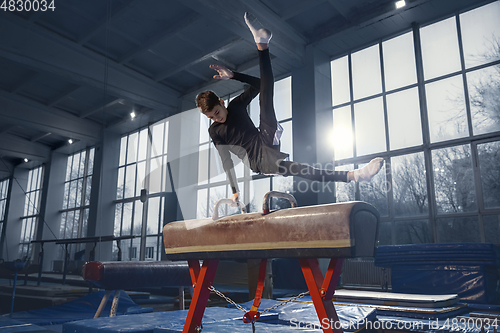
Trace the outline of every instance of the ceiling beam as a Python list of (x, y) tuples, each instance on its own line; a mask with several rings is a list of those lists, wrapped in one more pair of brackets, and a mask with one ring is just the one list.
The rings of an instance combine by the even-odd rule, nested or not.
[(179, 72), (200, 62), (213, 57), (213, 56), (223, 52), (228, 49), (229, 49), (238, 43), (241, 42), (241, 38), (233, 37), (232, 38), (222, 41), (216, 44), (209, 50), (205, 50), (181, 62), (176, 64), (174, 68), (163, 72), (154, 77), (154, 80), (158, 82), (163, 80)]
[[(192, 99), (192, 94), (203, 90), (212, 90), (214, 91), (218, 89), (215, 87), (226, 82), (223, 80), (215, 79), (211, 78), (211, 80), (207, 82), (203, 83), (184, 92), (182, 98)], [(244, 73), (253, 69), (259, 67), (259, 58), (255, 58), (239, 66), (234, 70), (237, 72)], [(271, 61), (276, 57), (271, 56)]]
[(50, 100), (47, 104), (47, 106), (51, 107), (55, 105), (62, 100), (68, 96), (75, 92), (81, 88), (81, 86), (73, 86), (65, 90)]
[[(176, 0), (181, 4), (204, 16), (210, 22), (218, 25), (242, 38), (250, 43), (255, 43), (251, 34), (243, 19), (245, 11), (251, 10), (251, 6), (246, 4), (245, 2), (237, 1), (213, 0), (209, 1), (195, 0)], [(290, 65), (295, 67), (299, 67), (303, 65), (305, 57), (305, 42), (303, 37), (297, 34), (291, 28), (288, 30), (284, 28), (288, 25), (275, 14), (270, 11), (267, 7), (263, 6), (265, 9), (265, 14), (254, 13), (258, 19), (272, 30), (273, 34), (272, 48), (269, 51), (274, 54)], [(261, 6), (256, 1), (254, 6)], [(273, 20), (277, 22), (270, 22)]]
[(280, 13), (281, 19), (286, 20), (287, 20), (300, 14), (307, 10), (316, 6), (320, 4), (321, 3), (325, 2), (325, 0), (310, 0), (306, 1), (300, 1), (297, 3), (293, 5), (288, 6), (288, 8), (282, 13)]
[(42, 104), (21, 96), (0, 91), (0, 120), (22, 127), (35, 129), (41, 132), (57, 134), (65, 137), (88, 141), (94, 143), (100, 139), (102, 127), (94, 122), (89, 120), (83, 119), (63, 111), (53, 108), (48, 107)]
[(352, 7), (348, 5), (347, 6), (346, 1), (340, 0), (328, 0), (328, 1), (341, 16), (347, 20), (349, 20), (351, 8)]
[(15, 93), (19, 91), (22, 87), (36, 79), (39, 75), (39, 73), (35, 72), (31, 72), (28, 76), (24, 78), (14, 86), (12, 87), (11, 87), (10, 91), (11, 93)]
[(223, 57), (217, 54), (215, 54), (211, 56), (213, 59), (221, 63), (225, 66), (229, 68), (231, 68), (235, 69), (236, 67), (236, 65), (230, 62)]
[(34, 142), (9, 134), (2, 134), (0, 142), (0, 155), (12, 157), (17, 158), (26, 158), (30, 160), (34, 160), (44, 162), (48, 161), (50, 157), (51, 152), (50, 148), (42, 144)]
[(119, 103), (121, 103), (125, 100), (123, 99), (116, 99), (112, 101), (103, 105), (101, 105), (92, 109), (86, 111), (79, 115), (81, 116), (78, 117), (82, 118), (86, 118), (94, 114), (99, 111), (105, 111), (105, 109)]
[(104, 17), (103, 17), (95, 24), (85, 32), (80, 35), (77, 41), (77, 43), (81, 45), (87, 42), (91, 38), (98, 32), (102, 29), (106, 28), (106, 25), (112, 20), (117, 18), (121, 15), (125, 13), (125, 9), (131, 6), (139, 0), (129, 0), (124, 2), (115, 8), (111, 6), (111, 13), (105, 13)]
[(36, 142), (42, 139), (51, 135), (53, 133), (47, 132), (49, 133), (43, 133), (34, 137), (29, 140), (32, 142)]
[(181, 18), (176, 22), (171, 25), (170, 28), (152, 37), (143, 43), (138, 47), (132, 50), (123, 56), (119, 60), (118, 58), (118, 63), (123, 64), (131, 60), (135, 57), (143, 52), (169, 38), (178, 33), (190, 25), (193, 24), (201, 19), (201, 15), (195, 13), (185, 18)]
[(14, 169), (14, 165), (9, 161), (6, 158), (5, 160), (1, 154), (0, 155), (0, 180), (1, 180), (10, 176), (11, 175), (12, 175)]
[[(407, 3), (405, 7), (401, 9), (396, 9), (393, 1), (384, 0), (382, 1), (371, 2), (363, 11), (353, 12), (349, 13), (349, 18), (345, 23), (340, 25), (336, 22), (330, 22), (318, 28), (314, 40), (311, 41), (311, 44), (326, 43), (340, 35), (353, 30), (359, 30), (369, 26), (376, 22), (384, 20), (401, 12), (410, 10), (432, 0), (415, 0)], [(332, 4), (337, 2), (335, 1), (331, 1)]]
[(7, 125), (9, 126), (7, 126), (1, 130), (0, 131), (0, 136), (1, 134), (5, 134), (7, 133), (15, 128), (19, 127), (17, 126)]
[[(179, 93), (133, 70), (118, 64), (86, 48), (30, 22), (9, 13), (0, 12), (0, 21), (3, 29), (0, 29), (0, 56), (21, 64), (25, 67), (37, 71), (41, 71), (62, 77), (67, 81), (77, 85), (88, 86), (100, 90), (105, 89), (108, 93), (117, 97), (131, 100), (135, 103), (155, 109), (159, 109), (174, 113), (178, 112), (178, 97)], [(15, 34), (9, 33), (15, 30)]]

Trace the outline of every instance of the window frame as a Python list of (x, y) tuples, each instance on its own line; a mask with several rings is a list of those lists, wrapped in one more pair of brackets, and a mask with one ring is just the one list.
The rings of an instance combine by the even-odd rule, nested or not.
[[(413, 25), (412, 29), (381, 39), (373, 43), (330, 58), (332, 62), (347, 56), (347, 62), (349, 74), (350, 100), (341, 104), (332, 105), (332, 115), (335, 110), (345, 107), (350, 107), (352, 127), (355, 131), (354, 104), (371, 99), (382, 97), (384, 101), (384, 119), (386, 135), (386, 150), (380, 153), (357, 155), (356, 148), (355, 135), (353, 135), (353, 156), (335, 160), (336, 169), (340, 168), (345, 165), (353, 165), (356, 169), (360, 165), (367, 162), (373, 157), (380, 156), (384, 157), (388, 166), (387, 179), (389, 189), (387, 198), (389, 210), (388, 215), (380, 217), (385, 226), (383, 230), (387, 230), (387, 234), (382, 236), (386, 243), (389, 238), (391, 244), (400, 244), (396, 238), (396, 224), (424, 219), (428, 221), (430, 232), (429, 238), (431, 242), (436, 242), (442, 238), (438, 233), (437, 223), (444, 218), (477, 218), (480, 242), (485, 242), (483, 216), (500, 214), (500, 208), (484, 208), (478, 161), (478, 145), (487, 142), (500, 142), (500, 131), (477, 134), (473, 132), (473, 127), (467, 80), (467, 74), (486, 68), (493, 68), (500, 65), (500, 59), (467, 68), (465, 65), (460, 16), (464, 12), (460, 12), (423, 25)], [(473, 178), (475, 186), (475, 201), (478, 208), (471, 212), (444, 213), (437, 210), (435, 177), (434, 179), (432, 152), (440, 149), (468, 144), (471, 152)], [(425, 89), (428, 84), (441, 81), (459, 75), (463, 81), (463, 90), (465, 101), (466, 126), (469, 134), (458, 138), (434, 142), (430, 140), (429, 119)], [(406, 156), (415, 153), (423, 153), (428, 205), (428, 213), (409, 216), (396, 216), (394, 208), (395, 203), (392, 191), (392, 178), (390, 170), (390, 163), (393, 157)], [(420, 41), (420, 29), (454, 17), (457, 29), (461, 69), (429, 79), (424, 79)], [(418, 88), (421, 127), (422, 135), (422, 144), (391, 150), (389, 133), (387, 103), (386, 99), (390, 94), (414, 88)], [(383, 42), (402, 35), (412, 32), (415, 55), (415, 61), (417, 73), (417, 82), (386, 91), (385, 82), (383, 55)], [(379, 44), (382, 81), (382, 93), (373, 95), (357, 100), (353, 98), (352, 68), (351, 53)], [(354, 188), (354, 200), (360, 200), (360, 186), (356, 184)], [(386, 229), (387, 225), (390, 225), (390, 229)], [(482, 6), (477, 6), (474, 10)]]

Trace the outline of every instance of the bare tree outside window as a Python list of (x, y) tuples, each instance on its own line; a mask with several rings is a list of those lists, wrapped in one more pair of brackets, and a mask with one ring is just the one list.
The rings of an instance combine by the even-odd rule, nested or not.
[(485, 209), (489, 209), (500, 208), (500, 141), (493, 142), (477, 145), (479, 165), (481, 178), (481, 183), (484, 206)]
[(406, 221), (395, 221), (395, 234), (396, 244), (422, 244), (431, 242), (431, 232), (428, 220), (410, 220)]
[[(475, 135), (498, 131), (500, 130), (500, 104), (499, 100), (500, 92), (500, 65), (496, 65), (472, 72), (468, 73), (467, 76), (473, 131)], [(500, 57), (500, 40), (496, 39), (494, 47), (496, 52)]]
[(435, 150), (432, 153), (433, 171), (436, 197), (436, 201), (438, 212), (447, 213), (468, 212), (477, 210), (476, 195), (472, 165), (471, 150), (469, 145), (463, 145)]
[(424, 215), (428, 214), (428, 198), (424, 157), (423, 153), (415, 153), (415, 154), (393, 157), (391, 160), (391, 167), (393, 190), (395, 216), (405, 216)]

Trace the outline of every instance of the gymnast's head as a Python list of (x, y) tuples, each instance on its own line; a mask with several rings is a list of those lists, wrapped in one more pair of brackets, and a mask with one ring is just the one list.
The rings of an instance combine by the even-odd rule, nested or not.
[(196, 97), (196, 105), (204, 115), (215, 122), (223, 123), (227, 120), (227, 116), (228, 112), (224, 104), (224, 100), (212, 91), (204, 91), (206, 92), (199, 93)]

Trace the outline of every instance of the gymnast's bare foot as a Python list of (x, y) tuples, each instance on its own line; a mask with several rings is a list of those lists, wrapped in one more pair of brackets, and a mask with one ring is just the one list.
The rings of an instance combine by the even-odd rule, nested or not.
[(349, 172), (348, 177), (349, 180), (354, 180), (360, 182), (369, 182), (380, 170), (383, 164), (384, 159), (380, 157), (372, 159), (366, 166), (359, 169)]

